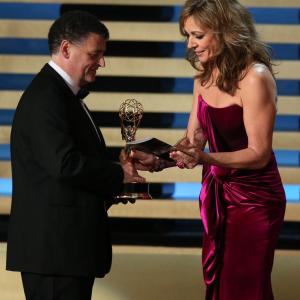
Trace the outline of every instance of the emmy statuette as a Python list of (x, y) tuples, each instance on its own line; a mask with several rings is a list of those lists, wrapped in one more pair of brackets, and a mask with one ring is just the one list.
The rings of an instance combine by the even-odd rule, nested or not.
[[(134, 99), (126, 99), (121, 105), (119, 110), (119, 114), (121, 125), (121, 129), (122, 139), (126, 141), (126, 143), (134, 141), (136, 132), (142, 118), (143, 114), (143, 108), (141, 103)], [(115, 197), (121, 199), (127, 200), (134, 199), (150, 199), (152, 198), (149, 192), (149, 183), (130, 182), (132, 183), (125, 183), (123, 186), (123, 190), (121, 194)], [(130, 145), (125, 145), (125, 152), (129, 154), (131, 150)]]

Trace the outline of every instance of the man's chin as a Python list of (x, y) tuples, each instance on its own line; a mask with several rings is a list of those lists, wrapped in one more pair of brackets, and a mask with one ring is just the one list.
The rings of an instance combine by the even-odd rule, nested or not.
[(86, 77), (83, 81), (82, 79), (82, 83), (81, 86), (84, 86), (89, 84), (95, 81), (96, 80), (96, 76), (91, 76), (87, 78)]
[(96, 79), (96, 74), (94, 75), (92, 75), (87, 78), (86, 79), (88, 83), (94, 82)]

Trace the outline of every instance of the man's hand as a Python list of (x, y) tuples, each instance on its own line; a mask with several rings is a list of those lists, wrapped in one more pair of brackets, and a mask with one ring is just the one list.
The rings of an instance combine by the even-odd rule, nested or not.
[(137, 170), (148, 171), (153, 171), (155, 168), (157, 163), (157, 159), (155, 155), (151, 154), (136, 150), (131, 150), (129, 156), (134, 164), (134, 165)]
[(124, 178), (123, 183), (138, 182), (145, 182), (145, 178), (139, 175), (135, 166), (130, 156), (126, 154), (124, 150), (122, 150), (119, 156), (120, 163), (122, 167), (124, 174)]

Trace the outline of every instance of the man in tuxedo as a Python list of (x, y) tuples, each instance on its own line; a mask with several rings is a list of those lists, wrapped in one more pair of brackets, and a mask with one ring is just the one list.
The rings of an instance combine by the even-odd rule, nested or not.
[(107, 28), (94, 16), (86, 12), (74, 11), (63, 15), (52, 24), (48, 36), (51, 59), (34, 78), (22, 96), (15, 112), (11, 135), (11, 153), (13, 188), (7, 252), (7, 270), (21, 271), (23, 286), (27, 300), (90, 300), (95, 277), (103, 277), (110, 271), (112, 253), (107, 216), (107, 210), (113, 197), (120, 192), (123, 183), (134, 181), (144, 182), (129, 161), (122, 159), (120, 164), (109, 160), (107, 156), (105, 142), (99, 128), (95, 125), (89, 112), (82, 100), (81, 88), (95, 80), (97, 69), (105, 67), (104, 54), (109, 34)]

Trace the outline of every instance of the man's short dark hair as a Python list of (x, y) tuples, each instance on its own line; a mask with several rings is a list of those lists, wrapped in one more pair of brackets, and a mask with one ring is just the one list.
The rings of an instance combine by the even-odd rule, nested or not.
[(82, 11), (70, 11), (65, 13), (59, 18), (54, 22), (50, 28), (48, 35), (48, 40), (49, 50), (51, 54), (57, 53), (59, 49), (60, 45), (63, 40), (67, 40), (74, 43), (82, 42), (90, 33), (95, 33), (107, 40), (109, 39), (109, 32), (106, 26), (98, 20), (98, 18), (88, 12)]

